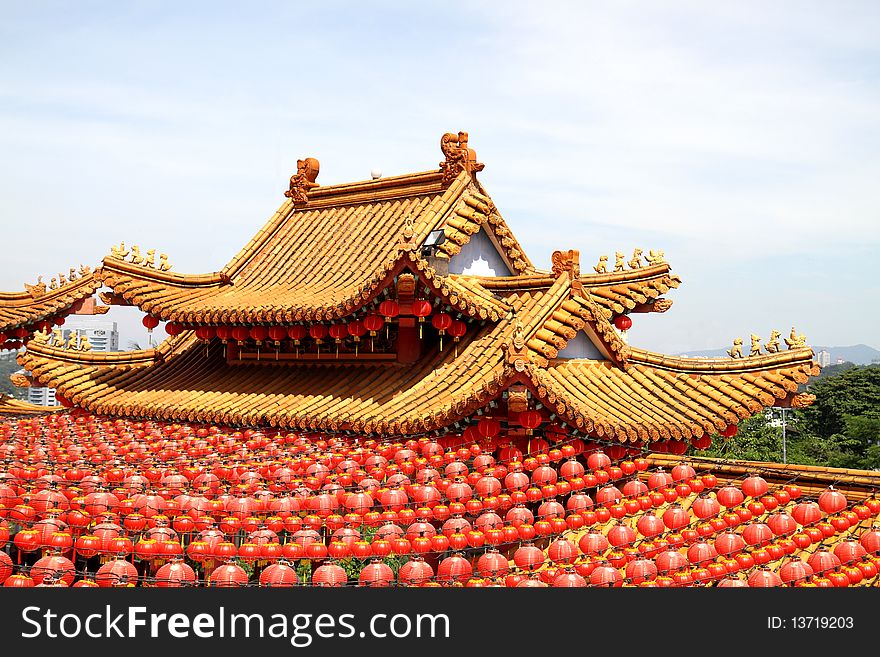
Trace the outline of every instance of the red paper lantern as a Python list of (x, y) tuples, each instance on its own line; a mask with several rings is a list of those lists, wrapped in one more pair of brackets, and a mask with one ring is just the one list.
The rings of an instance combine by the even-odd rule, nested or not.
[(626, 315), (618, 315), (614, 320), (615, 327), (621, 331), (626, 331), (630, 329), (632, 325), (632, 321), (630, 317)]
[(535, 429), (541, 425), (543, 419), (541, 413), (536, 410), (528, 410), (519, 413), (518, 418), (519, 424), (530, 431)]
[(719, 432), (720, 435), (727, 438), (731, 438), (737, 435), (738, 431), (737, 425), (733, 424), (729, 424), (727, 427)]
[(501, 426), (499, 421), (493, 418), (485, 417), (478, 421), (477, 426), (477, 430), (480, 436), (484, 438), (492, 438), (500, 432)]
[(847, 500), (844, 495), (832, 487), (831, 487), (819, 496), (818, 503), (821, 510), (827, 514), (839, 513), (847, 508)]
[(281, 326), (276, 326), (268, 327), (268, 337), (274, 341), (276, 346), (279, 346), (280, 342), (287, 337), (287, 329)]
[(148, 329), (148, 332), (152, 332), (152, 330), (159, 326), (160, 320), (152, 315), (146, 315), (142, 320), (143, 326)]
[(305, 339), (308, 333), (306, 327), (302, 325), (295, 325), (288, 327), (287, 332), (288, 337), (293, 340), (297, 346), (301, 340)]
[(385, 300), (379, 304), (379, 312), (385, 319), (386, 322), (391, 318), (399, 316), (400, 309), (399, 304), (393, 300)]
[(231, 333), (232, 338), (236, 340), (241, 347), (249, 337), (249, 332), (247, 328), (243, 326), (236, 326), (232, 328)]
[(177, 322), (168, 322), (165, 327), (166, 333), (170, 336), (177, 336), (184, 331), (183, 325)]
[(453, 318), (448, 313), (442, 312), (433, 316), (431, 321), (434, 328), (438, 330), (442, 336), (452, 326)]
[(424, 318), (430, 315), (433, 308), (431, 303), (426, 300), (415, 300), (412, 304), (412, 314), (418, 317), (420, 322), (424, 321)]

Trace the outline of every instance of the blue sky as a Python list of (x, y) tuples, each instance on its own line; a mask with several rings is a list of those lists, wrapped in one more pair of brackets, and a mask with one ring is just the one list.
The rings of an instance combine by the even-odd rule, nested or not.
[[(880, 344), (877, 264), (880, 216), (880, 4), (873, 2), (662, 2), (505, 2), (237, 3), (216, 2), (3, 2), (0, 26), (0, 214), (3, 231), (0, 289), (10, 290), (82, 263), (94, 265), (120, 240), (169, 253), (177, 271), (198, 273), (220, 269), (276, 209), (297, 159), (310, 154), (321, 159), (321, 184), (366, 179), (374, 166), (388, 175), (437, 168), (440, 134), (465, 129), (485, 168), (479, 177), (537, 266), (548, 266), (552, 250), (578, 248), (585, 271), (603, 254), (661, 248), (684, 284), (669, 294), (675, 306), (663, 316), (637, 316), (629, 341), (649, 349), (676, 352), (729, 345), (733, 337), (798, 327), (813, 345)], [(126, 339), (145, 340), (135, 314), (115, 311)]]

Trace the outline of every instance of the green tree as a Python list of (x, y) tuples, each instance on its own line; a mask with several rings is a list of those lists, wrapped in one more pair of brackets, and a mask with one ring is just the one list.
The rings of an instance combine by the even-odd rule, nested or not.
[(818, 380), (809, 386), (809, 393), (816, 395), (816, 401), (803, 411), (804, 429), (818, 436), (829, 438), (835, 434), (845, 434), (847, 429), (847, 416), (855, 417), (859, 416), (880, 417), (880, 367), (870, 366), (847, 370), (837, 375)]

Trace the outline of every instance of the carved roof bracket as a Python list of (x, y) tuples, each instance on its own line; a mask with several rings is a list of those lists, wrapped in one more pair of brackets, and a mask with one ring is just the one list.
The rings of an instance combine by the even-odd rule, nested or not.
[(517, 372), (524, 372), (532, 361), (522, 323), (515, 316), (513, 321), (514, 329), (511, 341), (502, 343), (501, 348), (506, 354), (505, 359), (506, 363), (511, 366)]

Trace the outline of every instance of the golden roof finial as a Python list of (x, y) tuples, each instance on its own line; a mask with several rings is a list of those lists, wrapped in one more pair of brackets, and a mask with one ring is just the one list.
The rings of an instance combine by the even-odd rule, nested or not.
[(594, 266), (594, 269), (597, 274), (602, 274), (607, 273), (608, 257), (607, 255), (601, 255), (598, 264)]
[(779, 342), (780, 332), (774, 329), (771, 333), (770, 337), (764, 347), (767, 353), (777, 353), (779, 350), (780, 340)]
[(51, 277), (49, 287), (50, 290), (54, 290), (58, 288), (58, 286), (57, 281), (55, 277)]
[(643, 251), (639, 248), (635, 248), (633, 253), (633, 257), (629, 260), (628, 264), (631, 269), (636, 269), (641, 267), (641, 259)]
[(742, 348), (743, 342), (743, 338), (736, 338), (733, 342), (733, 347), (727, 351), (728, 355), (732, 358), (743, 358)]
[(164, 253), (160, 253), (160, 259), (158, 269), (161, 271), (169, 271), (172, 269), (172, 265), (168, 261), (168, 255)]
[(43, 344), (48, 342), (50, 335), (48, 332), (40, 331), (42, 330), (38, 330), (33, 333), (32, 341), (38, 343)]
[(749, 357), (753, 357), (761, 355), (761, 339), (758, 335), (752, 334), (750, 336), (751, 343)]
[(87, 335), (83, 334), (80, 340), (79, 350), (85, 352), (89, 352), (92, 350), (92, 346), (89, 341)]
[(414, 235), (414, 226), (412, 216), (408, 213), (405, 218), (404, 226), (403, 231), (403, 236), (406, 241), (410, 241)]
[(143, 257), (141, 256), (140, 249), (138, 245), (133, 245), (131, 248), (131, 257), (130, 262), (133, 264), (143, 264)]
[(79, 273), (81, 277), (82, 277), (86, 276), (90, 274), (91, 268), (87, 266), (81, 264), (79, 268)]
[(77, 350), (77, 344), (78, 332), (74, 330), (70, 332), (65, 348), (69, 350)]
[(154, 267), (155, 259), (155, 253), (156, 249), (150, 249), (146, 252), (146, 256), (143, 263), (143, 267)]
[(654, 265), (663, 264), (665, 261), (665, 255), (663, 250), (659, 250), (655, 252), (654, 250), (649, 250), (649, 253), (646, 259), (649, 265)]
[(129, 255), (129, 253), (125, 246), (125, 242), (122, 240), (118, 246), (111, 246), (111, 256), (116, 259), (123, 260)]
[(796, 333), (795, 327), (792, 327), (790, 337), (785, 339), (784, 340), (789, 349), (801, 348), (806, 346), (806, 337), (804, 334), (800, 334), (800, 335)]
[(63, 273), (59, 273), (58, 276), (59, 283), (59, 287), (66, 285), (68, 281)]
[(34, 298), (41, 296), (46, 293), (47, 285), (43, 282), (43, 278), (40, 274), (37, 279), (37, 283), (35, 285), (31, 285), (26, 283), (24, 285), (28, 293)]
[(624, 271), (625, 265), (625, 256), (623, 252), (615, 252), (615, 261), (614, 272), (620, 272)]

